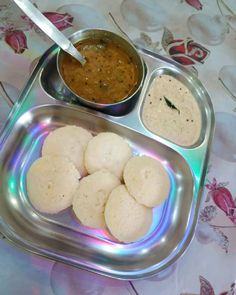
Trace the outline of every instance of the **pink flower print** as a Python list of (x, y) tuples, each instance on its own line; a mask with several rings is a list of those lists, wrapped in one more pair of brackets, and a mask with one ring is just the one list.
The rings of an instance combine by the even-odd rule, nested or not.
[(216, 211), (216, 207), (211, 205), (212, 206), (206, 206), (202, 211), (201, 209), (200, 215), (199, 217), (202, 222), (209, 222), (215, 217), (217, 213)]
[(72, 16), (67, 13), (48, 12), (47, 12), (42, 13), (60, 30), (62, 30), (67, 29), (67, 28), (72, 26), (73, 18)]
[[(70, 14), (66, 13), (50, 12), (43, 12), (43, 15), (51, 21), (58, 29), (62, 31), (62, 30), (67, 29), (67, 28), (72, 26), (73, 18)], [(23, 18), (28, 24), (31, 28), (35, 27), (35, 24), (26, 16), (22, 16), (22, 20)]]
[(26, 25), (27, 23), (28, 30), (34, 29), (33, 28), (35, 24), (30, 20), (32, 19), (29, 19), (29, 17), (25, 15), (21, 15), (21, 19), (25, 22)]
[(198, 10), (201, 10), (202, 9), (202, 5), (200, 1), (198, 0), (185, 0), (187, 4), (188, 4)]
[(223, 292), (218, 295), (235, 295), (235, 283), (232, 283), (230, 287), (230, 290), (228, 291)]
[[(215, 295), (214, 289), (209, 281), (202, 276), (199, 276), (200, 284), (200, 295)], [(232, 283), (230, 287), (230, 290), (222, 292), (218, 295), (236, 295), (235, 292), (235, 283)], [(183, 293), (182, 295), (184, 295)]]
[(166, 48), (167, 53), (176, 61), (184, 65), (193, 65), (196, 63), (204, 63), (209, 54), (209, 50), (202, 46), (191, 39), (185, 39), (187, 40), (181, 39), (178, 39), (171, 41)]
[(214, 290), (209, 281), (204, 278), (205, 277), (200, 276), (199, 278), (200, 282), (200, 295), (215, 295), (215, 294)]
[[(0, 16), (0, 40), (4, 40), (14, 51), (15, 53), (20, 54), (24, 52), (27, 48), (27, 38), (25, 32), (34, 29), (37, 33), (38, 28), (27, 16), (15, 13), (14, 9), (14, 5), (0, 5), (0, 11), (2, 12)], [(42, 13), (60, 30), (63, 30), (72, 26), (73, 18), (69, 13), (49, 12), (47, 11)]]
[(206, 201), (209, 202), (210, 198), (211, 197), (216, 205), (218, 207), (223, 211), (224, 211), (226, 215), (232, 222), (236, 224), (236, 206), (232, 196), (229, 190), (225, 187), (228, 183), (218, 183), (217, 185), (217, 182), (215, 178), (213, 178), (213, 181), (206, 184), (206, 187), (210, 190), (207, 197)]
[(26, 48), (27, 50), (27, 41), (26, 36), (23, 31), (19, 30), (14, 30), (16, 31), (6, 31), (5, 36), (5, 42), (13, 49), (15, 53), (19, 54), (23, 53)]

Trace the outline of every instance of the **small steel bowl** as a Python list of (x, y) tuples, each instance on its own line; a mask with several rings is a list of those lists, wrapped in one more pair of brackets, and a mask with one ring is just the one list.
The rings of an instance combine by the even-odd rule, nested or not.
[(63, 78), (61, 67), (63, 57), (65, 53), (63, 50), (59, 49), (57, 57), (57, 69), (60, 77), (68, 90), (73, 94), (76, 99), (80, 104), (93, 109), (98, 110), (104, 113), (111, 115), (117, 116), (121, 116), (130, 112), (133, 108), (138, 100), (141, 89), (145, 76), (145, 70), (144, 63), (141, 57), (134, 46), (130, 42), (119, 35), (115, 33), (106, 30), (96, 29), (85, 29), (79, 31), (75, 33), (69, 38), (73, 44), (75, 44), (83, 40), (91, 38), (104, 38), (109, 39), (119, 44), (122, 48), (126, 50), (133, 60), (137, 65), (139, 73), (138, 81), (136, 89), (130, 96), (121, 101), (115, 103), (109, 104), (102, 104), (90, 101), (80, 96), (73, 91), (67, 84)]

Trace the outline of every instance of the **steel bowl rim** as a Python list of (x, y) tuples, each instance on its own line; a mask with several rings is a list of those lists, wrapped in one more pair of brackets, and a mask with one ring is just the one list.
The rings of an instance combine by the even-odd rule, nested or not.
[(120, 101), (113, 103), (105, 104), (93, 102), (82, 97), (77, 94), (68, 86), (63, 77), (60, 70), (60, 61), (59, 63), (60, 56), (63, 51), (60, 47), (57, 53), (56, 64), (58, 73), (60, 78), (63, 82), (66, 88), (80, 101), (80, 100), (85, 104), (88, 106), (100, 108), (100, 109), (119, 105), (124, 104), (134, 97), (135, 96), (141, 88), (144, 82), (145, 78), (145, 65), (143, 59), (139, 53), (134, 45), (126, 38), (115, 32), (103, 29), (97, 28), (96, 29), (92, 28), (85, 28), (87, 29), (82, 29), (75, 32), (68, 37), (72, 42), (74, 44), (80, 41), (80, 39), (74, 42), (73, 39), (77, 37), (77, 35), (82, 35), (87, 32), (92, 31), (102, 32), (110, 34), (115, 35), (124, 40), (133, 50), (139, 59), (141, 66), (141, 78), (138, 86), (134, 92), (126, 98)]

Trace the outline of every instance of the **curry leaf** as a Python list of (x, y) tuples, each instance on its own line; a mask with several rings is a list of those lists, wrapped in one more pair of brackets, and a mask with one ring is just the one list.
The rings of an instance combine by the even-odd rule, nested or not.
[(164, 96), (165, 101), (168, 107), (170, 107), (172, 109), (177, 110), (180, 115), (180, 110), (177, 108), (176, 107), (171, 101)]

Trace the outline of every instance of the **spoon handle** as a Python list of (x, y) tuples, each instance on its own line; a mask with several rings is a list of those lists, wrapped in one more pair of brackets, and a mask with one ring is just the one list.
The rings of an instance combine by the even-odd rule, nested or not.
[(50, 38), (61, 48), (68, 53), (78, 60), (82, 65), (84, 65), (86, 61), (84, 58), (69, 40), (41, 13), (29, 0), (14, 0), (14, 1), (18, 6), (36, 25)]

